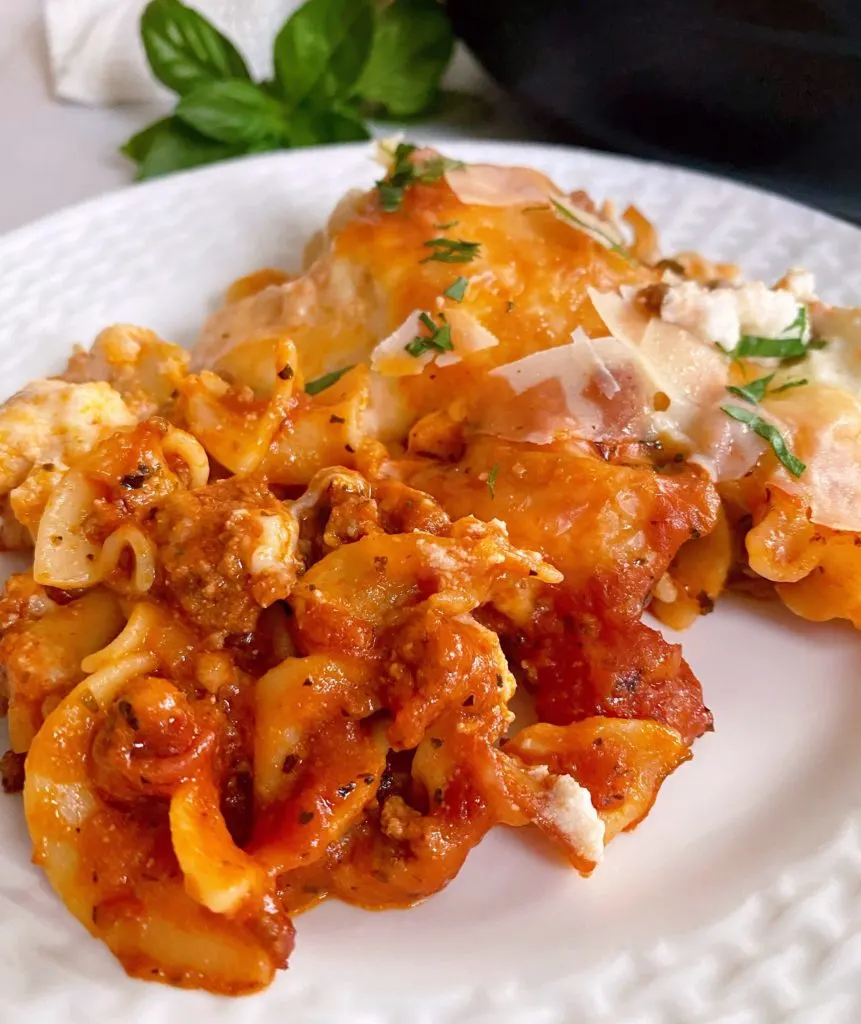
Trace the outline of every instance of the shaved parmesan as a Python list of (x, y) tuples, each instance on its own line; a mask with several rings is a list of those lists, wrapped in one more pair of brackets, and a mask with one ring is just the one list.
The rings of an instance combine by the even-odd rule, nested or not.
[[(487, 403), (478, 430), (507, 439), (545, 445), (563, 437), (595, 442), (612, 442), (656, 436), (673, 439), (716, 480), (737, 479), (755, 464), (767, 446), (748, 426), (726, 415), (720, 407), (728, 401), (729, 361), (717, 350), (681, 328), (647, 316), (632, 302), (617, 295), (592, 291), (592, 301), (615, 336), (590, 340), (580, 329), (572, 337), (572, 343), (536, 353), (492, 370), (489, 377), (507, 385), (506, 392)], [(786, 427), (764, 409), (762, 416), (784, 432)]]
[(638, 289), (625, 287), (621, 295), (614, 292), (601, 292), (593, 288), (588, 289), (589, 297), (611, 335), (621, 341), (634, 346), (639, 346), (650, 320), (640, 307), (630, 300), (637, 294)]
[(617, 249), (625, 246), (625, 240), (618, 227), (608, 218), (591, 212), (561, 196), (553, 195), (550, 198), (555, 215), (561, 220), (576, 228), (606, 248)]
[(532, 169), (521, 167), (510, 167), (476, 164), (471, 164), (461, 168), (448, 170), (445, 175), (446, 181), (459, 200), (464, 204), (502, 207), (541, 203), (548, 203), (548, 195), (557, 193), (553, 183), (544, 175)]
[(469, 313), (462, 309), (448, 308), (445, 314), (451, 329), (451, 339), (455, 350), (437, 355), (436, 364), (442, 367), (457, 363), (463, 358), (473, 353), (497, 346), (499, 342), (498, 337), (482, 325)]
[(480, 431), (509, 439), (545, 445), (562, 436), (572, 436), (591, 441), (608, 441), (640, 436), (645, 428), (652, 388), (636, 351), (614, 338), (591, 339), (578, 329), (569, 344), (533, 353), (518, 361), (495, 368), (488, 376), (506, 386), (506, 393), (487, 405)]
[[(632, 300), (635, 290), (623, 298), (615, 293), (602, 293), (590, 288), (589, 294), (593, 304), (612, 333), (638, 350), (655, 388), (670, 400), (666, 410), (656, 412), (652, 419), (654, 430), (675, 438), (690, 450), (690, 461), (701, 465), (715, 481), (737, 479), (751, 468), (766, 449), (766, 443), (745, 425), (722, 413), (720, 406), (728, 401), (729, 363), (719, 351), (696, 335), (661, 319), (648, 317)], [(763, 411), (763, 416), (771, 422), (773, 418)], [(780, 430), (782, 425), (774, 421)]]
[(861, 403), (859, 399), (843, 390), (815, 384), (785, 394), (774, 400), (771, 406), (791, 430), (793, 449), (808, 466), (799, 480), (790, 480), (785, 472), (776, 474), (775, 483), (785, 491), (802, 494), (810, 509), (810, 517), (813, 522), (835, 529), (861, 532)]
[(548, 177), (530, 168), (472, 164), (458, 169), (446, 171), (445, 179), (459, 200), (465, 204), (502, 207), (508, 206), (547, 205), (559, 219), (581, 231), (605, 247), (615, 249), (624, 246), (625, 241), (618, 226), (610, 219), (585, 209), (560, 192)]
[(432, 348), (413, 356), (406, 351), (406, 346), (417, 337), (427, 334), (420, 321), (421, 311), (414, 310), (400, 326), (375, 347), (371, 356), (371, 369), (385, 376), (395, 377), (419, 375), (434, 358), (438, 366), (443, 367), (454, 365), (470, 354), (499, 345), (499, 340), (495, 335), (480, 324), (471, 314), (461, 309), (446, 309), (445, 316), (451, 329), (452, 351), (439, 352)]
[(433, 360), (435, 354), (431, 349), (412, 357), (406, 350), (406, 346), (422, 333), (420, 319), (422, 311), (414, 310), (394, 331), (376, 345), (371, 355), (371, 369), (383, 375), (396, 377), (417, 375), (423, 372), (425, 366)]

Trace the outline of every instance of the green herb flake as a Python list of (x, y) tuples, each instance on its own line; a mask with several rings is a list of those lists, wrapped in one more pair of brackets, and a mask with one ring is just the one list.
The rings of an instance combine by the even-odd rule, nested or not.
[(392, 165), (388, 175), (376, 182), (381, 207), (384, 212), (395, 212), (400, 209), (407, 189), (417, 184), (431, 184), (440, 180), (448, 170), (463, 168), (464, 164), (437, 155), (424, 161), (415, 162), (413, 156), (417, 149), (414, 144), (402, 142), (398, 144), (392, 156)]
[(416, 358), (428, 351), (434, 351), (440, 353), (453, 350), (450, 324), (437, 325), (428, 313), (423, 312), (418, 319), (428, 331), (429, 335), (418, 335), (404, 347), (409, 355)]
[(759, 437), (768, 442), (777, 458), (793, 476), (800, 477), (806, 468), (806, 464), (795, 456), (789, 449), (782, 435), (774, 426), (752, 411), (739, 406), (721, 406), (721, 410), (732, 418), (750, 427)]
[(806, 306), (800, 306), (795, 318), (779, 337), (772, 338), (750, 335), (743, 335), (734, 350), (730, 353), (734, 359), (749, 358), (767, 358), (790, 359), (802, 357), (806, 354), (808, 346), (806, 342), (809, 336), (809, 316)]
[(635, 263), (634, 258), (628, 251), (613, 240), (609, 235), (579, 218), (562, 204), (551, 197), (551, 202), (555, 210), (565, 219), (571, 222), (590, 237), (597, 241), (605, 247), (630, 263)]
[(729, 386), (725, 389), (731, 394), (755, 405), (759, 403), (765, 395), (769, 384), (773, 379), (776, 374), (772, 374), (762, 377), (739, 386)]
[(449, 263), (464, 263), (471, 262), (480, 253), (480, 243), (458, 239), (453, 239), (438, 237), (429, 240), (424, 243), (424, 247), (434, 249), (432, 253), (419, 262), (424, 263), (434, 261)]
[(771, 394), (777, 394), (788, 390), (807, 385), (810, 382), (805, 378), (798, 379), (792, 379), (777, 387), (771, 389)]
[(448, 222), (442, 223), (434, 223), (433, 227), (438, 230), (447, 230), (458, 225), (460, 223), (459, 220), (453, 220)]
[(495, 499), (495, 487), (500, 467), (497, 462), (491, 469), (486, 479), (487, 486), (491, 499)]
[(355, 363), (336, 370), (306, 383), (305, 388), (306, 393), (313, 396), (327, 389), (336, 383), (347, 373), (354, 368)]
[(450, 286), (444, 290), (443, 295), (459, 303), (463, 301), (468, 285), (468, 279), (462, 276), (458, 276)]

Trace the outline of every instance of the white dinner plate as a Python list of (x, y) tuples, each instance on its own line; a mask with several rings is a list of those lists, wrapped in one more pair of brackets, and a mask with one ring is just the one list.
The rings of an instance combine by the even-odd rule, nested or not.
[[(593, 1024), (756, 1024), (779, 1021), (836, 1023), (861, 1021), (861, 642), (849, 627), (810, 624), (777, 607), (728, 598), (680, 639), (715, 715), (716, 731), (696, 742), (694, 759), (669, 779), (644, 825), (610, 844), (605, 862), (588, 881), (579, 877), (536, 835), (498, 827), (471, 855), (459, 877), (443, 892), (415, 910), (371, 913), (331, 902), (297, 919), (297, 946), (289, 967), (264, 994), (233, 1000), (128, 979), (106, 948), (83, 931), (32, 865), (19, 797), (0, 798), (0, 1020), (41, 1024), (187, 1024)], [(0, 379), (4, 393), (61, 367), (72, 342), (89, 343), (99, 329), (114, 320), (141, 323), (174, 340), (188, 342), (229, 281), (261, 265), (297, 265), (304, 241), (349, 187), (368, 186), (379, 172), (364, 145), (267, 155), (135, 186), (46, 219), (0, 240)], [(666, 252), (694, 248), (770, 280), (795, 263), (816, 271), (824, 299), (861, 304), (861, 231), (787, 201), (729, 182), (657, 165), (555, 147), (458, 142), (446, 150), (466, 160), (536, 165), (566, 187), (637, 205), (658, 223)]]

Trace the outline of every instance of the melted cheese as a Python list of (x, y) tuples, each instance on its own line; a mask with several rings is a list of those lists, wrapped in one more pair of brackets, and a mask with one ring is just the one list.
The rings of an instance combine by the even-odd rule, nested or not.
[(747, 282), (735, 286), (710, 289), (691, 280), (669, 286), (661, 306), (661, 319), (684, 328), (706, 341), (720, 344), (727, 349), (735, 349), (742, 335), (772, 338), (780, 337), (790, 326), (798, 315), (798, 301), (791, 291), (784, 289), (771, 290), (763, 282)]
[(37, 380), (10, 398), (0, 409), (0, 494), (5, 493), (22, 483), (34, 465), (39, 464), (65, 468), (69, 463), (87, 452), (100, 440), (118, 428), (134, 425), (136, 420), (118, 393), (108, 383), (96, 382), (74, 384), (58, 380)]
[(534, 781), (541, 784), (546, 794), (541, 810), (544, 817), (554, 826), (577, 853), (590, 863), (597, 864), (603, 860), (604, 850), (605, 824), (594, 807), (589, 791), (569, 775), (551, 775), (546, 766), (539, 765), (525, 769), (525, 773)]

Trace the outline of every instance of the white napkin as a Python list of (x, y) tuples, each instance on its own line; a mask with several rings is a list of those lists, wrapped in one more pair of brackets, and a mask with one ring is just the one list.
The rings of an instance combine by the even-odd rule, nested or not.
[[(55, 92), (58, 97), (94, 106), (108, 106), (121, 103), (155, 101), (170, 95), (153, 77), (148, 67), (139, 34), (139, 18), (147, 0), (44, 0), (46, 27)], [(193, 6), (208, 18), (236, 44), (257, 76), (264, 77), (271, 73), (271, 46), (277, 32), (292, 10), (299, 6), (301, 0), (194, 0)]]

